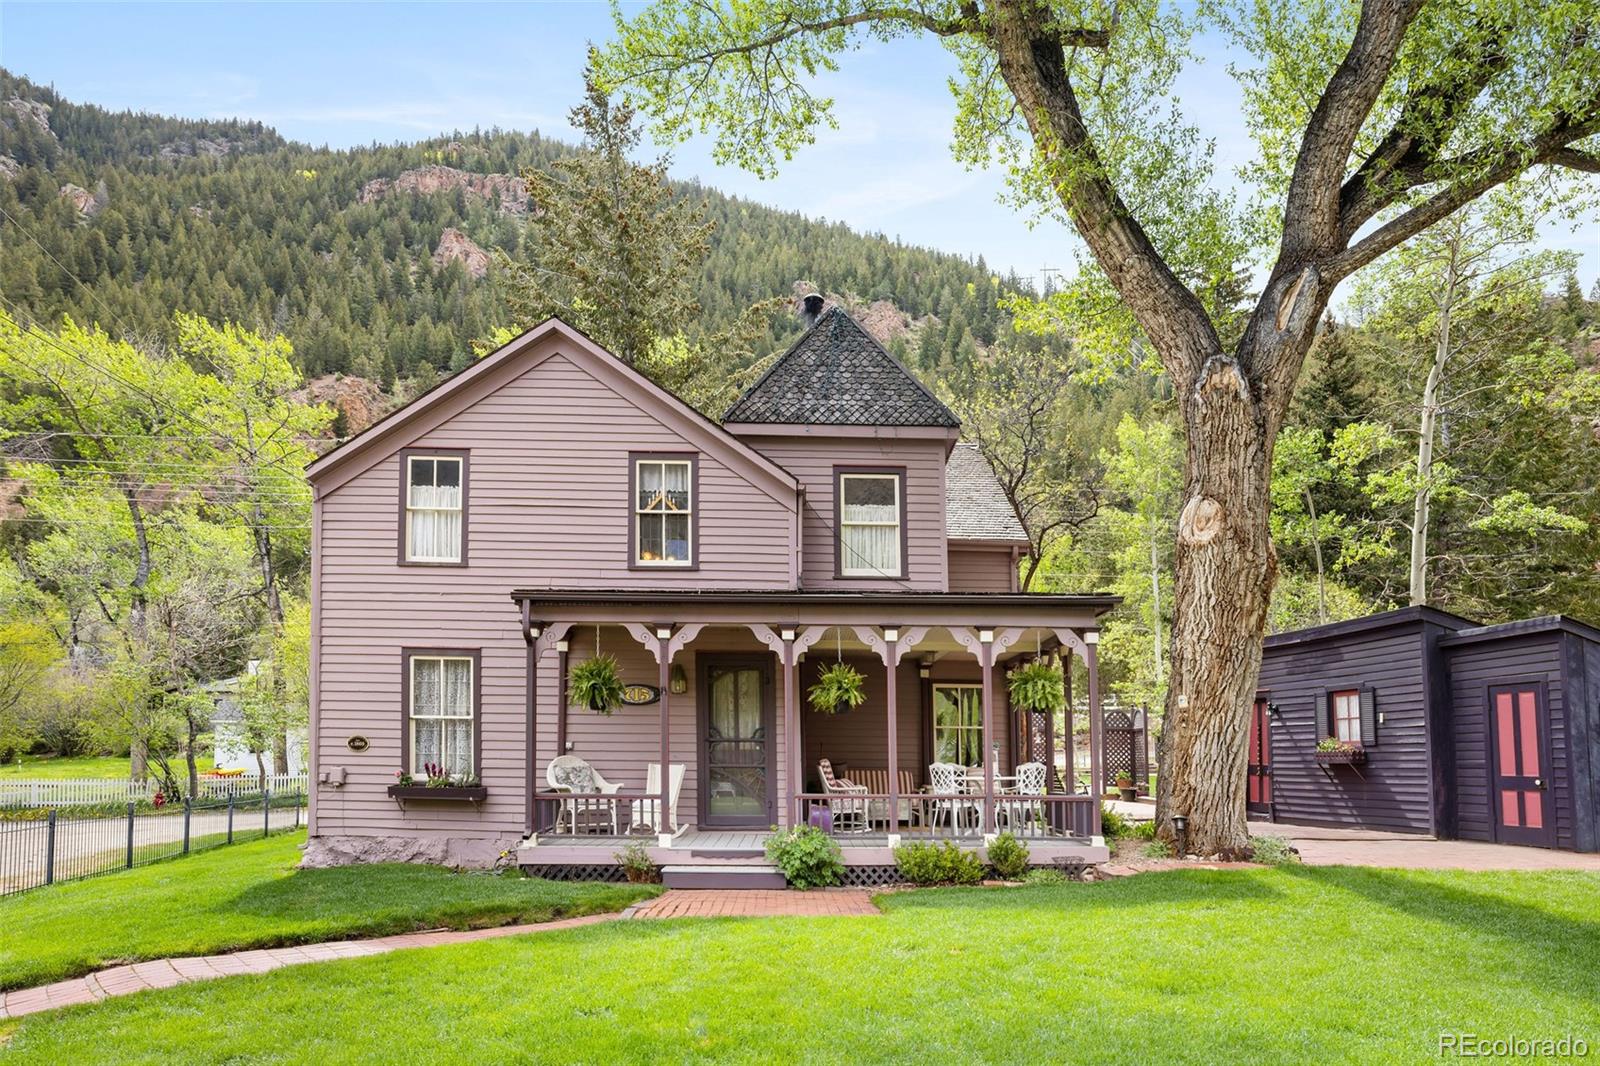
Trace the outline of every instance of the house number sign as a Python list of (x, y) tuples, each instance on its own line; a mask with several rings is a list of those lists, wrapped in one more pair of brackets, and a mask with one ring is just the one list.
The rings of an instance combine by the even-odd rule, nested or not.
[(659, 687), (640, 684), (626, 686), (622, 695), (622, 702), (627, 705), (640, 706), (653, 704), (660, 699), (661, 692)]
[(363, 752), (367, 750), (369, 746), (369, 742), (366, 737), (359, 735), (353, 735), (347, 739), (347, 747), (353, 752)]

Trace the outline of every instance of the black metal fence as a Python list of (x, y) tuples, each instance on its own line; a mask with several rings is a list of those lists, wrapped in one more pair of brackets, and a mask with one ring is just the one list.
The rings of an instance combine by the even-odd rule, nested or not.
[(129, 802), (120, 810), (50, 811), (46, 817), (26, 820), (0, 820), (0, 896), (142, 865), (196, 851), (301, 828), (305, 793), (267, 794), (219, 797), (169, 805), (152, 811)]

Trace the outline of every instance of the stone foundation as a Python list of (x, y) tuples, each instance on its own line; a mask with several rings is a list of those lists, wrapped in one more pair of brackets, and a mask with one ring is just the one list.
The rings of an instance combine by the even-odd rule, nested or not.
[(473, 869), (489, 869), (494, 867), (502, 852), (515, 849), (522, 838), (514, 833), (485, 837), (439, 837), (318, 835), (308, 839), (300, 866), (304, 868), (319, 868), (364, 863), (403, 862)]

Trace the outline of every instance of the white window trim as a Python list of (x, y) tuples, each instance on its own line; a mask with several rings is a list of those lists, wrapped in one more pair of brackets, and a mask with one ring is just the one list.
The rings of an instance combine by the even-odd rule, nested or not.
[(944, 682), (933, 682), (932, 687), (932, 711), (933, 719), (930, 725), (930, 730), (934, 753), (938, 753), (940, 726), (938, 720), (938, 699), (940, 689), (958, 689), (973, 690), (979, 693), (978, 721), (976, 727), (945, 727), (946, 731), (967, 732), (978, 732), (980, 757), (985, 750), (986, 740), (984, 733), (985, 725), (981, 703), (982, 683)]
[[(454, 556), (426, 556), (415, 553), (412, 542), (412, 531), (410, 517), (413, 513), (438, 513), (464, 515), (465, 507), (465, 459), (460, 456), (448, 456), (412, 455), (407, 457), (405, 476), (406, 521), (405, 526), (406, 562), (441, 563), (458, 563), (462, 561), (460, 552)], [(457, 466), (461, 500), (457, 507), (416, 507), (411, 504), (412, 473), (413, 465), (419, 461), (440, 462), (454, 462)], [(465, 532), (464, 527), (458, 536), (458, 543), (463, 543)], [(434, 485), (438, 481), (436, 472)]]
[[(695, 518), (696, 502), (695, 465), (691, 459), (662, 459), (642, 457), (635, 459), (632, 481), (634, 535), (633, 540), (633, 564), (639, 567), (666, 568), (684, 568), (693, 566), (695, 558)], [(639, 502), (640, 470), (646, 464), (658, 465), (663, 468), (662, 484), (665, 484), (665, 467), (676, 465), (685, 468), (688, 499), (688, 506), (683, 511), (642, 509)], [(684, 515), (687, 519), (686, 558), (679, 560), (665, 559), (649, 560), (642, 558), (643, 542), (642, 520), (645, 516), (668, 515)], [(664, 520), (663, 521), (663, 550), (666, 542)]]
[[(1360, 691), (1357, 689), (1335, 690), (1330, 694), (1333, 738), (1344, 742), (1361, 743)], [(1352, 715), (1340, 716), (1340, 700), (1348, 700), (1355, 713)], [(1354, 735), (1347, 737), (1339, 735), (1342, 722), (1349, 722)]]
[[(904, 506), (901, 496), (901, 476), (897, 473), (862, 473), (840, 472), (837, 489), (839, 496), (839, 515), (840, 575), (847, 577), (874, 577), (899, 578), (905, 568), (901, 527), (904, 516)], [(845, 520), (845, 483), (851, 480), (878, 480), (891, 482), (894, 489), (895, 520), (891, 522), (849, 521)], [(845, 547), (845, 531), (850, 528), (893, 528), (897, 531), (894, 539), (895, 565), (891, 571), (851, 562)]]
[[(475, 758), (477, 724), (475, 714), (477, 699), (476, 687), (478, 682), (474, 657), (464, 655), (440, 655), (414, 654), (409, 657), (409, 690), (408, 723), (411, 766), (408, 771), (414, 775), (424, 773), (418, 758), (417, 725), (418, 721), (467, 721), (469, 730), (467, 745), (468, 773), (478, 773)], [(443, 662), (467, 662), (469, 683), (466, 715), (422, 714), (417, 713), (417, 663)], [(441, 687), (443, 682), (443, 670), (441, 665)]]

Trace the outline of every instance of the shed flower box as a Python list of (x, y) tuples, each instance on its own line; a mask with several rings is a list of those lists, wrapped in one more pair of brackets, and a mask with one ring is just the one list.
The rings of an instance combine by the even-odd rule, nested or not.
[(1365, 763), (1367, 756), (1366, 750), (1359, 744), (1349, 742), (1325, 741), (1319, 743), (1314, 755), (1318, 765), (1357, 765)]
[(485, 786), (462, 786), (432, 787), (420, 784), (403, 785), (397, 784), (387, 786), (387, 793), (390, 797), (402, 800), (431, 800), (480, 802), (486, 799), (488, 790)]

